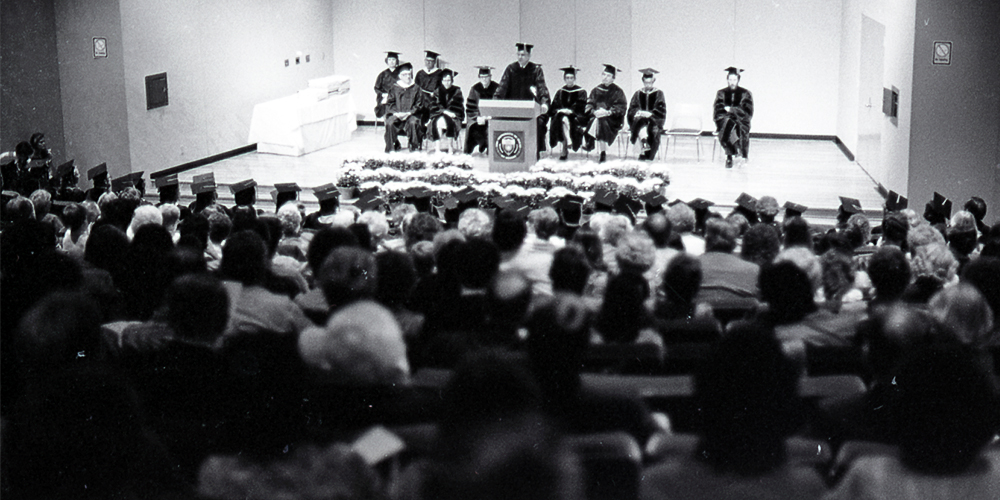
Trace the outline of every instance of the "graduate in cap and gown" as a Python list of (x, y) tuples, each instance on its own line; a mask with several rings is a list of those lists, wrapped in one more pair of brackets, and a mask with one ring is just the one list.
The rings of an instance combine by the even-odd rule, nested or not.
[(415, 77), (416, 84), (428, 94), (433, 94), (440, 84), (442, 75), (438, 66), (438, 59), (441, 54), (428, 50), (425, 53), (425, 68), (420, 70)]
[(102, 163), (88, 170), (88, 179), (93, 182), (93, 187), (86, 192), (86, 200), (97, 202), (101, 195), (108, 191), (110, 187), (107, 167), (107, 163)]
[(541, 66), (530, 61), (533, 44), (516, 43), (517, 61), (512, 63), (507, 66), (501, 78), (495, 98), (507, 100), (533, 100), (541, 106), (541, 115), (537, 118), (538, 132), (538, 152), (545, 150), (545, 136), (547, 125), (547, 115), (550, 105), (550, 95), (544, 79), (544, 75)]
[(643, 87), (634, 93), (629, 105), (627, 116), (630, 127), (630, 141), (634, 144), (640, 140), (642, 154), (638, 155), (640, 160), (652, 160), (658, 150), (666, 115), (665, 97), (662, 91), (654, 87), (658, 71), (651, 68), (641, 69)]
[(586, 90), (576, 84), (576, 77), (577, 69), (572, 66), (561, 68), (565, 85), (556, 91), (549, 110), (550, 129), (549, 140), (551, 148), (557, 148), (561, 151), (560, 160), (565, 160), (568, 155), (568, 149), (579, 150), (583, 142), (584, 128), (586, 121), (586, 114), (587, 94)]
[(595, 140), (600, 153), (599, 162), (606, 162), (606, 150), (609, 144), (613, 143), (618, 133), (622, 128), (627, 109), (627, 103), (624, 92), (621, 88), (614, 83), (616, 74), (621, 71), (611, 64), (604, 64), (605, 68), (602, 74), (602, 83), (593, 89), (588, 98), (586, 109), (588, 117), (588, 123), (586, 128), (587, 150), (593, 150)]
[(386, 104), (385, 135), (385, 152), (390, 152), (396, 149), (396, 136), (404, 130), (408, 138), (408, 146), (411, 152), (420, 149), (423, 133), (423, 127), (422, 114), (426, 108), (424, 93), (419, 86), (414, 83), (412, 76), (412, 64), (403, 62), (398, 69), (399, 79), (390, 90)]
[(479, 81), (473, 85), (469, 92), (466, 103), (466, 117), (468, 121), (468, 128), (466, 136), (465, 154), (471, 154), (477, 148), (484, 153), (488, 151), (488, 124), (487, 117), (482, 116), (479, 110), (479, 100), (484, 99), (493, 99), (499, 87), (497, 82), (492, 81), (492, 67), (486, 66), (478, 66), (478, 75)]
[(376, 98), (375, 114), (377, 119), (385, 116), (385, 106), (388, 96), (389, 91), (398, 79), (397, 71), (399, 59), (399, 52), (388, 51), (385, 60), (388, 69), (383, 70), (377, 77), (374, 87)]
[(727, 70), (727, 87), (718, 91), (714, 103), (714, 121), (717, 127), (719, 140), (727, 156), (726, 168), (732, 168), (734, 155), (742, 156), (745, 161), (748, 152), (750, 125), (754, 110), (752, 92), (738, 85), (741, 77), (742, 70), (730, 66)]
[(435, 92), (429, 107), (430, 111), (430, 133), (435, 142), (435, 151), (440, 152), (440, 141), (446, 138), (448, 154), (453, 153), (465, 116), (464, 97), (460, 88), (454, 84), (454, 77), (458, 74), (450, 69), (440, 70), (441, 76), (441, 84)]
[(86, 198), (86, 193), (78, 187), (80, 176), (78, 171), (74, 163), (74, 159), (62, 164), (57, 167), (55, 180), (57, 189), (54, 199), (59, 201), (76, 202), (83, 202)]

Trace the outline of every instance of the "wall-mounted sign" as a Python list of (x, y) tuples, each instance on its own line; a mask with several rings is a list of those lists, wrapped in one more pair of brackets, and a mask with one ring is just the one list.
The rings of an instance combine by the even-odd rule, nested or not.
[(105, 58), (108, 56), (107, 49), (107, 42), (106, 38), (99, 37), (95, 37), (93, 40), (94, 58)]
[(952, 56), (952, 42), (948, 41), (933, 41), (934, 48), (933, 61), (933, 65), (950, 65)]

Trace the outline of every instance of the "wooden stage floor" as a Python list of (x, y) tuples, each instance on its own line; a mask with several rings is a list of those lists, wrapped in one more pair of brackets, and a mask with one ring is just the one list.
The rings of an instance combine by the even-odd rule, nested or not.
[[(882, 200), (875, 189), (876, 185), (857, 164), (849, 160), (833, 142), (818, 140), (774, 139), (751, 139), (750, 162), (726, 169), (721, 148), (715, 145), (712, 137), (701, 137), (700, 159), (695, 139), (682, 137), (676, 144), (672, 141), (664, 155), (663, 148), (656, 162), (671, 167), (671, 181), (665, 192), (668, 199), (692, 200), (699, 197), (715, 202), (724, 215), (742, 191), (757, 197), (772, 195), (781, 203), (791, 201), (807, 206), (806, 218), (816, 223), (829, 224), (835, 215), (839, 202), (838, 196), (858, 198), (869, 217), (880, 215)], [(259, 153), (248, 153), (181, 173), (179, 177), (182, 184), (189, 184), (194, 175), (214, 171), (221, 201), (228, 205), (233, 201), (228, 185), (251, 177), (258, 182), (259, 207), (270, 207), (270, 191), (275, 183), (294, 182), (304, 188), (301, 197), (308, 207), (317, 203), (309, 188), (335, 180), (342, 161), (383, 152), (382, 128), (359, 126), (351, 141), (298, 157)], [(487, 158), (480, 154), (470, 157), (474, 168), (487, 171)], [(620, 152), (616, 144), (609, 147), (609, 159), (614, 159)], [(571, 154), (569, 159), (584, 159), (585, 154)], [(180, 191), (192, 200), (188, 187)], [(713, 146), (717, 155), (712, 160)], [(596, 160), (596, 153), (588, 156)]]

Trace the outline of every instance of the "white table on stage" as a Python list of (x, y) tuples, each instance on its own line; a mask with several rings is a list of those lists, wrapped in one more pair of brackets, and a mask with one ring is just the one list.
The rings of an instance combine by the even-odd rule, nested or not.
[(278, 154), (290, 156), (301, 156), (351, 139), (352, 132), (357, 129), (355, 104), (351, 92), (328, 96), (325, 90), (310, 88), (289, 96), (255, 105), (250, 125), (249, 144), (257, 143), (257, 152)]

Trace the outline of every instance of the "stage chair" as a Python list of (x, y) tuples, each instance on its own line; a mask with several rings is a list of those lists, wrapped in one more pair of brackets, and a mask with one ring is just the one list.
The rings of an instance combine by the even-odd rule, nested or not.
[(719, 134), (718, 130), (714, 130), (713, 129), (712, 134), (713, 145), (712, 158), (713, 163), (715, 161), (716, 151), (719, 146), (719, 142), (718, 138)]
[(585, 498), (589, 500), (620, 499), (637, 499), (639, 495), (639, 487), (642, 470), (642, 453), (639, 445), (634, 438), (624, 432), (620, 432), (591, 434), (567, 438), (567, 444), (576, 455), (583, 470), (584, 480)]
[(630, 131), (627, 125), (617, 134), (616, 141), (618, 148), (619, 157), (623, 159), (627, 159), (629, 154), (630, 142)]
[(670, 126), (665, 132), (668, 152), (670, 139), (673, 138), (675, 151), (676, 151), (676, 141), (678, 137), (691, 137), (696, 140), (697, 156), (698, 161), (700, 161), (700, 147), (701, 135), (703, 128), (701, 109), (698, 105), (690, 104), (677, 104), (676, 111), (672, 115)]

